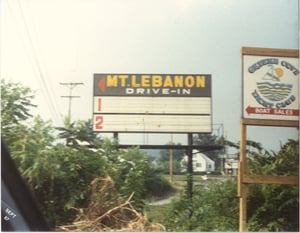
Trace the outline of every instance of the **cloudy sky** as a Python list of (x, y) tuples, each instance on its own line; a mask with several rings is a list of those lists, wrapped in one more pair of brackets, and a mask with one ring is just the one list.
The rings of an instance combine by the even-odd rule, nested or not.
[[(92, 118), (93, 73), (123, 73), (212, 74), (213, 123), (216, 130), (223, 125), (225, 137), (235, 142), (239, 140), (239, 123), (241, 108), (241, 67), (240, 50), (243, 46), (256, 47), (298, 49), (299, 37), (298, 25), (299, 5), (298, 0), (214, 0), (65, 0), (1, 0), (0, 77), (15, 82), (20, 82), (36, 91), (35, 103), (40, 106), (34, 111), (45, 119), (51, 119), (55, 125), (60, 125), (68, 112), (68, 101), (60, 96), (69, 94), (67, 88), (58, 83), (63, 82), (83, 82), (84, 84), (73, 89), (73, 94), (81, 97), (72, 100), (72, 120)], [(261, 142), (268, 149), (278, 150), (280, 142), (284, 142), (289, 138), (298, 138), (298, 131), (290, 128), (260, 127), (249, 127), (247, 138)], [(170, 136), (140, 135), (130, 141), (136, 143), (158, 141), (163, 144), (169, 141)], [(174, 135), (174, 140), (185, 141), (185, 136)]]

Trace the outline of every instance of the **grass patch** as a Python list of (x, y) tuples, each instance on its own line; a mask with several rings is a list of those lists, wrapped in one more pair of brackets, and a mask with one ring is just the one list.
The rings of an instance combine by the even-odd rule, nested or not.
[(146, 208), (146, 212), (149, 222), (153, 223), (157, 223), (161, 224), (165, 226), (168, 217), (168, 213), (171, 211), (172, 207), (173, 204), (171, 203), (163, 205), (147, 205)]

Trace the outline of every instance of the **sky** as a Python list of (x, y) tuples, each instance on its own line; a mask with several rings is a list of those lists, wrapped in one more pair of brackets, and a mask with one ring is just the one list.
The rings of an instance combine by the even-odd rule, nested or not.
[[(68, 114), (68, 99), (60, 97), (69, 95), (69, 89), (59, 83), (78, 82), (85, 83), (74, 88), (72, 94), (81, 97), (72, 99), (72, 120), (85, 120), (92, 118), (93, 96), (93, 73), (208, 74), (212, 75), (212, 115), (214, 133), (222, 132), (226, 138), (236, 143), (240, 139), (241, 95), (241, 47), (257, 47), (295, 49), (299, 49), (299, 0), (293, 0), (213, 0), (59, 0), (2, 0), (0, 4), (0, 78), (16, 82), (20, 82), (35, 91), (36, 97), (33, 102), (39, 106), (32, 113), (41, 115), (44, 120), (51, 119), (54, 125), (61, 125), (64, 117)], [(265, 127), (250, 126), (246, 138), (260, 142), (267, 149), (276, 151), (289, 138), (298, 139), (298, 130), (291, 128)], [(137, 143), (164, 144), (170, 141), (171, 135), (141, 134), (128, 136), (127, 134), (119, 136), (122, 143)], [(186, 143), (186, 135), (173, 135), (174, 142)]]

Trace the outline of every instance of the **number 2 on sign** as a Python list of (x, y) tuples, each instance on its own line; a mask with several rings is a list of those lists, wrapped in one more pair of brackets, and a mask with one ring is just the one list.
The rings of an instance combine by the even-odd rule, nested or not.
[(103, 120), (104, 122), (103, 116), (96, 116), (95, 119), (95, 129), (98, 130), (103, 129)]

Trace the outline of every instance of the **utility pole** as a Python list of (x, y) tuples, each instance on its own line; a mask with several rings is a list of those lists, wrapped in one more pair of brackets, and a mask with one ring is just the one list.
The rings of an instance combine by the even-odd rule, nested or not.
[(72, 93), (73, 89), (77, 86), (80, 85), (84, 85), (84, 83), (80, 82), (70, 82), (68, 83), (60, 83), (60, 85), (63, 85), (68, 87), (69, 89), (69, 95), (67, 96), (60, 96), (63, 98), (67, 98), (69, 99), (68, 112), (68, 118), (71, 123), (71, 109), (72, 99), (75, 98), (80, 98), (80, 96), (73, 96)]

